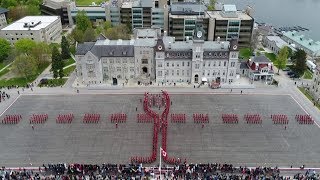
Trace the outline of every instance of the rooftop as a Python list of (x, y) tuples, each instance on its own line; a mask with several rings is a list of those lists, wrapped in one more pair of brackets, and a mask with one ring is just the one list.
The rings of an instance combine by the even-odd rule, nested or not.
[[(39, 30), (45, 28), (55, 21), (59, 19), (60, 21), (60, 17), (58, 16), (27, 16), (23, 18), (19, 20), (18, 20), (13, 23), (2, 29), (0, 30), (26, 30), (26, 31), (31, 29), (32, 30)], [(30, 24), (35, 25), (29, 29), (29, 27), (25, 25), (27, 24), (25, 23), (32, 25)]]
[(270, 59), (263, 55), (261, 55), (259, 56), (251, 57), (251, 60), (256, 63), (271, 63)]
[(267, 39), (271, 41), (274, 41), (275, 42), (277, 47), (281, 48), (285, 46), (289, 46), (290, 45), (278, 36), (266, 36)]
[(236, 16), (232, 16), (234, 17), (227, 16), (227, 17), (222, 15), (221, 12), (223, 11), (207, 11), (207, 13), (211, 19), (212, 18), (219, 20), (228, 20), (232, 19), (239, 20), (251, 20), (254, 19), (247, 14), (241, 11), (236, 11)]
[(299, 44), (305, 48), (308, 49), (314, 53), (318, 53), (317, 54), (316, 56), (320, 56), (320, 42), (318, 41), (315, 42), (314, 40), (307, 38), (304, 35), (300, 34), (296, 31), (290, 31), (286, 32), (282, 32), (283, 36), (284, 36), (290, 39), (295, 43)]
[(172, 3), (170, 10), (170, 13), (174, 15), (199, 15), (200, 12), (200, 15), (203, 15), (207, 9), (206, 6), (198, 4), (199, 3), (185, 2), (179, 2), (177, 3)]
[(137, 28), (135, 29), (134, 30), (135, 38), (157, 38), (158, 36), (158, 31), (161, 29), (153, 29), (141, 28)]
[(10, 10), (0, 7), (0, 14), (2, 14), (8, 12)]

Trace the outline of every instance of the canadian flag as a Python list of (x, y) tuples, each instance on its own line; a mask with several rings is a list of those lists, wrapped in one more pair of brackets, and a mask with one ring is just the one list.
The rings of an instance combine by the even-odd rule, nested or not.
[(166, 157), (167, 156), (167, 152), (165, 151), (160, 147), (160, 150), (163, 157)]

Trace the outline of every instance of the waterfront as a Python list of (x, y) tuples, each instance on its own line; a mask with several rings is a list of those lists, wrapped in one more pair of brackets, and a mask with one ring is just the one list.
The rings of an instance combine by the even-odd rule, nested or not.
[(307, 28), (311, 31), (307, 32), (303, 32), (316, 41), (320, 41), (320, 24), (317, 20), (318, 17), (320, 17), (320, 0), (258, 0), (218, 0), (218, 2), (226, 4), (237, 4), (237, 9), (242, 10), (248, 5), (252, 6), (254, 10), (254, 15), (253, 15), (257, 22), (263, 22), (272, 24), (276, 27), (295, 26), (299, 26)]

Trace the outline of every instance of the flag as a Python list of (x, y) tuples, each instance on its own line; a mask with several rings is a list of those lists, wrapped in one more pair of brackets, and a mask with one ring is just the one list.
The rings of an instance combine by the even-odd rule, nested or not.
[(160, 150), (163, 157), (166, 157), (167, 156), (167, 152), (165, 151), (160, 147)]

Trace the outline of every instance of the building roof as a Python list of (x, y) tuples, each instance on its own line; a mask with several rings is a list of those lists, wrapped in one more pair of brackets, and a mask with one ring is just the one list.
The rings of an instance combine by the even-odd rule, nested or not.
[(146, 38), (142, 39), (136, 39), (134, 43), (134, 46), (139, 46), (154, 47), (156, 45), (157, 41), (157, 39), (149, 39)]
[(137, 28), (135, 29), (134, 30), (135, 38), (156, 38), (158, 37), (158, 33), (159, 29), (155, 29), (141, 28)]
[(94, 54), (94, 55), (100, 59), (102, 57), (133, 57), (134, 55), (134, 45), (133, 47), (134, 40), (111, 40), (108, 39), (104, 40), (99, 40), (95, 42), (86, 42), (82, 44), (79, 44), (77, 47), (76, 55), (84, 55), (89, 51)]
[(278, 48), (283, 48), (281, 47), (288, 46), (289, 48), (289, 44), (282, 39), (278, 36), (266, 36), (266, 37), (269, 41), (273, 41), (276, 45)]
[(0, 14), (2, 14), (8, 12), (10, 10), (0, 7)]
[(256, 63), (271, 63), (270, 59), (268, 58), (264, 55), (259, 55), (261, 56), (255, 56), (251, 58), (252, 61)]
[(208, 16), (211, 18), (218, 20), (228, 20), (232, 19), (237, 20), (253, 20), (253, 18), (247, 14), (241, 11), (237, 11), (235, 12), (235, 16), (224, 16), (222, 12), (224, 11), (207, 11)]
[(287, 37), (287, 38), (292, 40), (295, 43), (300, 45), (304, 48), (309, 50), (313, 52), (314, 53), (312, 54), (317, 53), (316, 56), (320, 56), (320, 42), (318, 41), (314, 42), (313, 40), (305, 37), (304, 35), (300, 34), (296, 31), (290, 31), (286, 32), (282, 32), (283, 36)]
[(241, 63), (240, 61), (240, 69), (249, 69), (247, 62), (242, 61)]
[(189, 2), (178, 2), (176, 3), (172, 3), (172, 5), (170, 7), (170, 13), (173, 15), (204, 15), (207, 8), (206, 6), (201, 4)]
[[(27, 16), (23, 18), (19, 20), (18, 20), (2, 29), (0, 30), (17, 30), (21, 31), (26, 30), (24, 31), (33, 30), (39, 30), (45, 28), (55, 21), (59, 19), (60, 22), (60, 17), (58, 16)], [(35, 26), (33, 27), (25, 26), (27, 25), (25, 24), (33, 25)], [(33, 24), (32, 23), (33, 21)]]
[(236, 5), (230, 4), (227, 4), (223, 5), (223, 11), (230, 12), (236, 12), (237, 10)]

